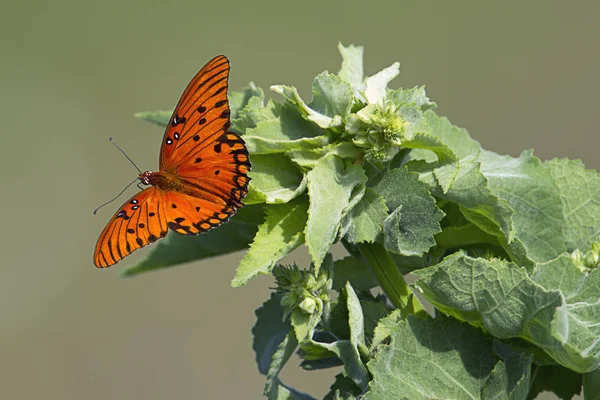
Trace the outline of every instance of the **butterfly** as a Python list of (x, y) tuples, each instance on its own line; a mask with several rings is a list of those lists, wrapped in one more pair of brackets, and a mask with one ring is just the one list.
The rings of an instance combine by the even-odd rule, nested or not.
[(166, 236), (169, 229), (183, 235), (198, 235), (224, 223), (243, 206), (242, 200), (247, 193), (249, 180), (247, 175), (251, 167), (249, 156), (245, 143), (239, 135), (230, 131), (230, 111), (227, 97), (228, 79), (230, 67), (228, 59), (222, 55), (214, 58), (201, 69), (187, 86), (172, 115), (165, 131), (159, 157), (159, 172), (145, 171), (138, 176), (141, 184), (150, 185), (123, 204), (106, 225), (97, 242), (94, 254), (94, 264), (99, 268), (109, 267), (136, 250)]

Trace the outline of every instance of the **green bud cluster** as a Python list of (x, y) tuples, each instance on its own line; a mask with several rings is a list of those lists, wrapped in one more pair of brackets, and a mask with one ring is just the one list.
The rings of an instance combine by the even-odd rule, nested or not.
[(594, 269), (598, 267), (600, 263), (600, 240), (595, 240), (590, 246), (588, 251), (584, 252), (579, 249), (577, 249), (571, 253), (571, 257), (575, 264), (583, 271)]
[(364, 148), (366, 157), (375, 161), (389, 161), (397, 154), (404, 138), (405, 129), (408, 123), (399, 113), (399, 106), (391, 101), (386, 101), (382, 104), (369, 104), (356, 113), (348, 116), (346, 123), (346, 130), (354, 144), (360, 148)]
[(309, 270), (302, 270), (295, 264), (287, 266), (278, 265), (274, 268), (273, 273), (277, 286), (277, 292), (282, 295), (281, 304), (284, 309), (284, 319), (287, 319), (294, 310), (300, 310), (307, 315), (311, 315), (316, 312), (321, 313), (329, 308), (330, 299), (329, 295), (332, 285), (332, 281), (328, 268), (321, 268), (317, 276), (313, 264)]

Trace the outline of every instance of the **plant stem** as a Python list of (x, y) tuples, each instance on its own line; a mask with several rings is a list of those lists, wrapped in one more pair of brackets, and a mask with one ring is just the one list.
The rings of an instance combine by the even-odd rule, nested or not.
[(378, 243), (360, 243), (356, 245), (359, 251), (375, 274), (383, 290), (395, 307), (402, 310), (408, 305), (412, 294), (402, 275), (388, 253), (384, 246)]

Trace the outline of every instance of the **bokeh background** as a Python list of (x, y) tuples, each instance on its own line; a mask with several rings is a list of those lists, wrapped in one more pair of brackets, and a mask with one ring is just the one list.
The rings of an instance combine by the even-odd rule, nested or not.
[[(505, 1), (501, 2), (393, 1), (344, 2), (316, 0), (297, 2), (104, 0), (100, 1), (3, 1), (0, 13), (0, 168), (2, 176), (0, 211), (2, 218), (0, 262), (0, 398), (15, 399), (189, 399), (261, 398), (264, 380), (255, 367), (250, 334), (255, 309), (269, 296), (271, 280), (264, 276), (237, 290), (228, 286), (241, 253), (128, 279), (119, 276), (134, 257), (109, 270), (96, 270), (91, 258), (97, 236), (119, 202), (92, 216), (93, 208), (113, 196), (138, 174), (107, 140), (112, 135), (142, 169), (155, 170), (162, 130), (132, 117), (135, 111), (172, 107), (195, 72), (214, 55), (227, 54), (232, 64), (230, 87), (235, 90), (252, 81), (266, 89), (273, 84), (293, 84), (309, 99), (312, 78), (324, 69), (337, 72), (341, 59), (336, 49), (337, 43), (365, 45), (366, 72), (372, 74), (396, 61), (402, 62), (402, 72), (393, 87), (426, 84), (431, 98), (439, 104), (438, 113), (465, 128), (488, 149), (517, 156), (523, 149), (534, 148), (540, 158), (564, 157), (581, 158), (589, 168), (600, 168), (598, 122), (600, 3), (593, 1)], [(284, 381), (319, 397), (326, 392), (334, 373), (303, 372), (291, 365), (283, 373)], [(305, 261), (302, 251), (294, 258)]]

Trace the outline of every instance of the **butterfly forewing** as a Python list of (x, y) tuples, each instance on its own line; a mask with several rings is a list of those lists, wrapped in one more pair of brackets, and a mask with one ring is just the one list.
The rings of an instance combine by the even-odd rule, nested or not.
[(101, 269), (113, 265), (135, 250), (155, 241), (167, 234), (168, 222), (164, 211), (161, 191), (153, 186), (140, 192), (123, 204), (111, 219), (101, 234), (97, 242), (94, 255), (94, 264)]
[(227, 93), (229, 70), (229, 60), (224, 56), (217, 56), (204, 66), (196, 75), (188, 85), (175, 109), (166, 129), (160, 153), (160, 169), (164, 171), (173, 171), (180, 165), (194, 161), (198, 153), (211, 146), (216, 139), (228, 130), (230, 125)]

